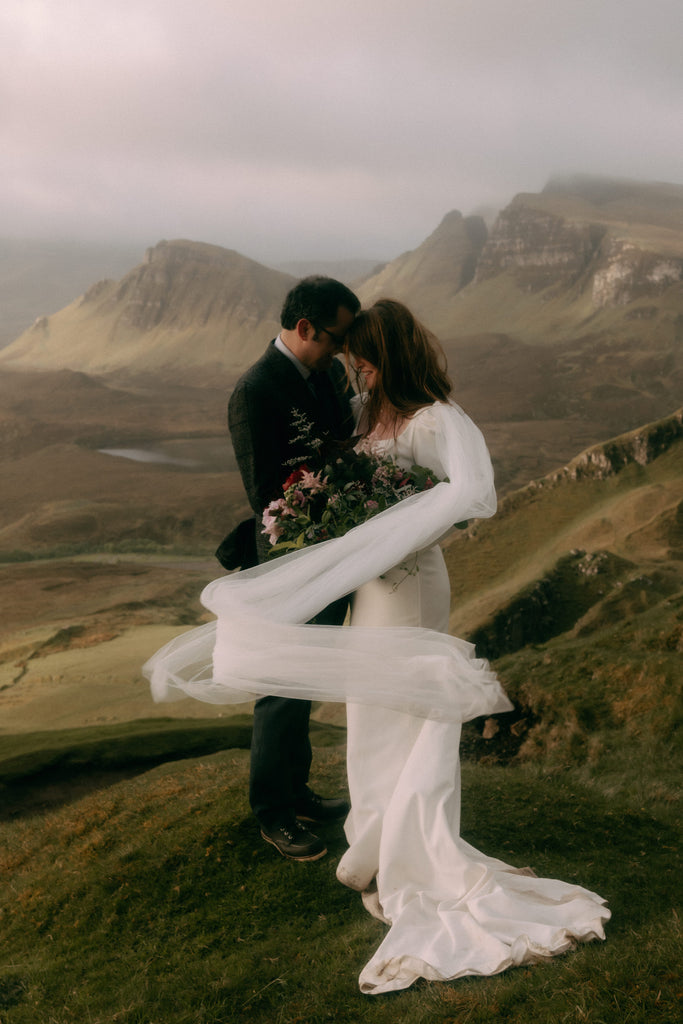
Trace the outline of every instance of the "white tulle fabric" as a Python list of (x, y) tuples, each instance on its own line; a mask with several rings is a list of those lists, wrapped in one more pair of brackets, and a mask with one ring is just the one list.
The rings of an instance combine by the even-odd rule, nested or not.
[(411, 553), (432, 545), (459, 521), (492, 516), (496, 507), (492, 467), (484, 439), (472, 420), (454, 403), (438, 403), (417, 414), (428, 425), (428, 453), (436, 457), (448, 480), (405, 500), (340, 537), (211, 582), (201, 594), (201, 602), (217, 616), (216, 621), (183, 634), (156, 653), (144, 666), (156, 702), (188, 697), (219, 704), (242, 702), (266, 694), (330, 701), (350, 701), (402, 710), (421, 717), (461, 722), (485, 714), (508, 710), (511, 706), (486, 660), (476, 658), (472, 644), (422, 626), (348, 629), (305, 624), (327, 605), (390, 569)]

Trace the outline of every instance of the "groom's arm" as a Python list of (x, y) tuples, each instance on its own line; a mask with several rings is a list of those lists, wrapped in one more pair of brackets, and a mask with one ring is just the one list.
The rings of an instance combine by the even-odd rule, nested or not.
[(255, 514), (259, 519), (267, 505), (281, 494), (282, 485), (284, 481), (282, 465), (282, 424), (279, 429), (273, 414), (273, 404), (270, 396), (253, 382), (241, 381), (236, 387), (230, 399), (228, 409), (228, 423), (236, 458), (248, 499)]

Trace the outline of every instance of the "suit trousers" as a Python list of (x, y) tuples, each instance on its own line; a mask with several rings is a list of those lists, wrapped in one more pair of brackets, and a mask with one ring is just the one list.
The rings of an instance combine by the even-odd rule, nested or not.
[[(312, 756), (309, 734), (310, 701), (267, 695), (257, 701), (254, 708), (251, 748), (249, 797), (252, 809), (260, 824), (267, 829), (290, 821), (295, 817), (296, 805), (306, 795)], [(310, 622), (321, 625), (342, 625), (347, 611), (348, 598), (343, 598), (326, 607)]]

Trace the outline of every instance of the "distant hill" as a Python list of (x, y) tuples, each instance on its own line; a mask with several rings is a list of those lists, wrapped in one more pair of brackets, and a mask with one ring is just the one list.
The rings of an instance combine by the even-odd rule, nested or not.
[(103, 278), (119, 278), (139, 261), (142, 250), (138, 247), (107, 244), (58, 242), (0, 239), (0, 349), (14, 340), (39, 317), (55, 313), (88, 289), (94, 281)]
[(439, 309), (450, 301), (463, 288), (473, 280), (488, 234), (484, 219), (478, 216), (464, 217), (456, 210), (446, 215), (438, 227), (416, 250), (405, 253), (382, 268), (360, 286), (359, 293), (366, 305), (383, 296), (398, 298), (431, 324)]
[(41, 318), (0, 356), (0, 366), (15, 368), (84, 370), (89, 373), (152, 374), (179, 381), (213, 381), (217, 375), (225, 381), (251, 364), (277, 330), (282, 301), (294, 278), (265, 267), (233, 251), (202, 243), (179, 240), (162, 242), (147, 251), (144, 262), (117, 281), (100, 281), (59, 313)]
[(616, 309), (624, 322), (651, 321), (680, 310), (683, 292), (683, 186), (614, 181), (579, 176), (551, 181), (540, 194), (519, 194), (498, 216), (489, 232), (482, 217), (464, 217), (456, 210), (448, 214), (434, 233), (417, 250), (401, 255), (363, 283), (359, 293), (366, 303), (383, 294), (406, 301), (442, 339), (488, 332), (515, 335), (529, 343), (555, 344), (589, 326), (599, 329), (613, 328)]

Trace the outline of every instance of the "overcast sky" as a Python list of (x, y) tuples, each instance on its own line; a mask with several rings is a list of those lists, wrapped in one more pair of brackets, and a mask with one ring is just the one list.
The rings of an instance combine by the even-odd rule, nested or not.
[(539, 191), (553, 174), (578, 172), (683, 183), (683, 0), (136, 0), (1, 0), (0, 19), (0, 236), (81, 238), (153, 244), (160, 239), (182, 237), (217, 243), (263, 261), (362, 256), (386, 260), (418, 245), (452, 208), (469, 214), (482, 206), (503, 206), (519, 191)]

